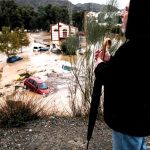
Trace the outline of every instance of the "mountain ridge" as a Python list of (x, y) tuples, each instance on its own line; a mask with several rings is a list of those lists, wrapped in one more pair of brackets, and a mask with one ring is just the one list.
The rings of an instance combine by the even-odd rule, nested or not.
[(65, 0), (15, 0), (15, 2), (19, 5), (26, 6), (30, 6), (34, 8), (35, 9), (36, 9), (41, 6), (45, 6), (49, 4), (53, 5), (64, 6), (72, 9), (73, 10), (80, 11), (84, 11), (84, 10), (88, 11), (92, 11), (97, 12), (101, 11), (101, 9), (105, 6), (104, 4), (90, 3), (85, 3), (83, 4), (79, 3), (75, 5), (70, 2), (71, 1)]

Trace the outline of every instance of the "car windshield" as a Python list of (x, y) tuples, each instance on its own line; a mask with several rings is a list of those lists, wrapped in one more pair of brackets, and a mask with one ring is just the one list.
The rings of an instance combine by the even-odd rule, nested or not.
[(64, 64), (63, 68), (64, 70), (71, 71), (72, 69), (73, 68), (69, 66), (65, 66)]
[(14, 58), (18, 59), (20, 57), (18, 56), (14, 56)]
[(47, 87), (46, 83), (39, 83), (38, 86), (39, 84), (39, 89), (43, 90), (48, 89), (48, 85)]
[(18, 58), (18, 56), (14, 55), (15, 56), (11, 56), (8, 58)]

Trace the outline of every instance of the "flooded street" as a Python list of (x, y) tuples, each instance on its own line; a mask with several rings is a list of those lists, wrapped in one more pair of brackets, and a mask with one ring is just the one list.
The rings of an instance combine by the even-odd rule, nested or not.
[[(46, 52), (41, 52), (43, 53), (37, 52), (33, 52), (33, 47), (35, 44), (32, 38), (30, 45), (27, 47), (23, 48), (23, 53), (20, 53), (19, 56), (23, 57), (23, 60), (13, 63), (6, 63), (6, 61), (7, 57), (3, 54), (0, 54), (0, 68), (3, 68), (3, 72), (1, 80), (1, 86), (3, 86), (12, 82), (16, 79), (17, 75), (26, 71), (37, 72), (35, 73), (42, 72), (49, 73), (52, 71), (59, 72), (57, 73), (62, 73), (62, 69), (61, 68), (64, 61), (70, 62), (71, 60), (72, 64), (75, 60), (75, 58), (71, 59), (69, 56), (57, 55), (52, 53)], [(35, 35), (34, 36), (35, 38)]]
[(1, 80), (1, 85), (3, 86), (7, 84), (11, 84), (12, 82), (16, 80), (16, 78), (19, 73), (24, 72), (25, 68), (26, 69), (29, 62), (26, 60), (21, 61), (23, 62), (17, 62), (13, 64), (5, 64), (4, 69), (3, 67), (3, 72)]
[[(16, 84), (20, 84), (22, 87), (24, 82), (20, 83), (16, 80), (19, 74), (27, 72), (29, 72), (33, 73), (33, 76), (39, 77), (44, 81), (48, 83), (49, 87), (53, 89), (53, 92), (49, 94), (45, 99), (44, 97), (43, 103), (47, 103), (54, 110), (48, 110), (50, 111), (54, 111), (58, 113), (65, 114), (71, 114), (70, 103), (68, 85), (70, 84), (69, 82), (73, 79), (72, 76), (71, 72), (67, 72), (62, 69), (62, 65), (67, 62), (68, 63), (72, 62), (70, 63), (75, 64), (73, 63), (77, 60), (77, 56), (72, 57), (60, 55), (57, 55), (50, 52), (33, 52), (33, 46), (38, 43), (34, 43), (34, 38), (31, 36), (30, 38), (31, 42), (29, 46), (22, 49), (24, 53), (20, 53), (19, 56), (23, 57), (23, 60), (10, 64), (11, 63), (6, 63), (6, 59), (7, 57), (3, 54), (0, 55), (1, 65), (1, 69), (3, 66), (3, 70), (0, 85), (0, 93), (7, 94), (13, 91)], [(42, 98), (42, 96), (32, 92), (28, 91), (29, 95), (33, 94), (31, 95), (39, 96), (39, 98)], [(5, 86), (8, 85), (10, 86)]]

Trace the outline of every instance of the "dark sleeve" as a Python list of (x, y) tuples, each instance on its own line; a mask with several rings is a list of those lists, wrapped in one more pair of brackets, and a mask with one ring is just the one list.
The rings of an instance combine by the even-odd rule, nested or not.
[(102, 62), (98, 64), (94, 71), (95, 75), (96, 80), (97, 79), (100, 79), (103, 85), (104, 83), (105, 77), (107, 70), (107, 69), (109, 65), (112, 60), (113, 56), (112, 55), (109, 61), (110, 62)]

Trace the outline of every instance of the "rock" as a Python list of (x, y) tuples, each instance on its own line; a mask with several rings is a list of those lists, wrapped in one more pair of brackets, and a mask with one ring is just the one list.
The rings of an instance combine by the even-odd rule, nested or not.
[(21, 148), (21, 144), (17, 144), (19, 148), (20, 146)]
[(53, 116), (48, 117), (51, 119), (55, 119), (55, 117)]
[(87, 146), (86, 145), (86, 144), (83, 140), (82, 138), (76, 138), (73, 140), (68, 141), (68, 143), (74, 146), (83, 147)]
[(32, 129), (29, 129), (29, 132), (32, 132)]

